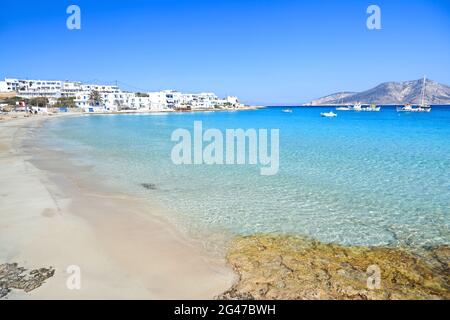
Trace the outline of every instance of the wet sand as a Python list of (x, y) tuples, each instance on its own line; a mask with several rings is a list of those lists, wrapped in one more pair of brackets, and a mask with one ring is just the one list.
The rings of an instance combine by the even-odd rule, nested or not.
[[(90, 180), (88, 169), (72, 165), (61, 154), (35, 147), (30, 138), (46, 117), (31, 117), (0, 122), (0, 264), (15, 263), (27, 269), (54, 268), (56, 273), (39, 287), (27, 293), (21, 290), (12, 290), (6, 298), (11, 299), (210, 299), (228, 289), (234, 282), (235, 276), (231, 269), (225, 266), (224, 260), (211, 255), (198, 243), (188, 238), (165, 220), (160, 208), (140, 199), (103, 188), (92, 176)], [(81, 269), (81, 290), (69, 290), (66, 283), (71, 274), (67, 273), (67, 268), (74, 265)]]

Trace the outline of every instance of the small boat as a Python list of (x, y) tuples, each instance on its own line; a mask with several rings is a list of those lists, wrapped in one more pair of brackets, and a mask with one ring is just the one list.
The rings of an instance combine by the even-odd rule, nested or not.
[(371, 105), (367, 107), (363, 107), (362, 106), (361, 111), (372, 112), (379, 112), (381, 109), (382, 108), (375, 105), (376, 104), (371, 104)]
[(431, 106), (427, 105), (422, 105), (417, 108), (417, 112), (431, 112)]
[(431, 112), (431, 106), (425, 103), (425, 95), (426, 81), (426, 77), (424, 77), (422, 89), (422, 94), (421, 103), (418, 107), (414, 107), (410, 104), (407, 104), (402, 107), (397, 107), (397, 112)]
[(282, 112), (287, 113), (291, 113), (294, 111), (291, 109), (283, 109)]
[(374, 104), (368, 105), (370, 104), (364, 104), (358, 103), (352, 106), (337, 107), (336, 110), (339, 111), (356, 111), (377, 112), (381, 110), (381, 107), (377, 106)]
[(431, 106), (425, 103), (425, 99), (426, 81), (426, 76), (424, 76), (422, 88), (422, 92), (421, 103), (418, 107), (416, 112), (431, 112)]
[(360, 103), (358, 103), (354, 105), (351, 110), (356, 111), (361, 111), (362, 109), (362, 104)]
[(323, 117), (337, 117), (337, 114), (331, 111), (329, 112), (324, 112), (320, 114), (322, 118)]
[(345, 106), (343, 107), (337, 107), (336, 110), (339, 111), (349, 111), (353, 109), (349, 106)]
[(414, 112), (412, 107), (411, 104), (407, 104), (402, 107), (397, 107), (397, 112)]
[(422, 106), (412, 107), (412, 106), (408, 104), (402, 107), (397, 107), (397, 112), (431, 112), (431, 107), (427, 105)]
[(337, 112), (338, 111), (348, 111), (352, 110), (352, 107), (350, 106), (342, 106), (343, 102), (343, 96), (340, 97), (339, 105), (342, 105), (338, 107), (336, 107)]

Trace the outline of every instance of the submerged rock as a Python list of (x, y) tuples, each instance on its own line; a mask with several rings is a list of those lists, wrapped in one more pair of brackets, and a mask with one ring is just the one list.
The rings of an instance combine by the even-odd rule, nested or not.
[(149, 183), (143, 183), (140, 185), (146, 189), (151, 190), (156, 190), (157, 188), (155, 184)]
[(25, 268), (19, 267), (17, 263), (7, 263), (0, 265), (0, 298), (7, 296), (11, 291), (11, 289), (15, 289), (24, 290), (25, 292), (29, 292), (39, 287), (49, 278), (53, 276), (55, 271), (52, 267), (48, 268), (43, 268), (32, 270), (27, 273)]
[(228, 290), (216, 298), (220, 299), (450, 299), (449, 267), (450, 259), (450, 247), (444, 246), (428, 250), (426, 256), (419, 256), (401, 249), (374, 247), (347, 247), (331, 244), (326, 244), (300, 237), (288, 236), (257, 235), (236, 238), (232, 244), (226, 257), (240, 279)]

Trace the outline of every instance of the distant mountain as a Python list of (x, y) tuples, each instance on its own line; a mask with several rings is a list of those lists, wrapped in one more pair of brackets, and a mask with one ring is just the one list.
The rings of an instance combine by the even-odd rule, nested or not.
[[(348, 104), (354, 104), (360, 102), (370, 104), (381, 104), (390, 105), (388, 104), (400, 105), (408, 103), (415, 104), (420, 104), (422, 91), (423, 79), (403, 82), (386, 82), (366, 91), (360, 92), (341, 92), (330, 95), (314, 100), (307, 104), (312, 106), (319, 105)], [(450, 104), (450, 87), (431, 80), (427, 80), (425, 88), (425, 102), (433, 105), (446, 104)]]

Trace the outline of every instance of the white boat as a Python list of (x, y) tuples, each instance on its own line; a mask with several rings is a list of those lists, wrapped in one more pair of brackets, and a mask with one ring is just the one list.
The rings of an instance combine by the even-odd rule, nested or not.
[(339, 111), (358, 111), (375, 112), (379, 112), (381, 109), (382, 108), (373, 104), (371, 105), (364, 105), (360, 103), (358, 103), (353, 106), (337, 107), (336, 110)]
[(287, 113), (291, 113), (294, 111), (291, 109), (283, 109), (282, 112)]
[(426, 78), (425, 76), (423, 80), (422, 93), (421, 103), (418, 107), (414, 107), (410, 104), (407, 104), (402, 107), (397, 107), (397, 112), (431, 112), (431, 106), (425, 103), (425, 94), (426, 82)]
[(423, 105), (425, 106), (420, 106), (418, 107), (416, 112), (431, 112), (431, 107), (428, 105)]
[(322, 117), (337, 117), (337, 114), (331, 111), (329, 112), (324, 112), (320, 114)]
[(404, 107), (399, 107), (397, 108), (397, 112), (431, 112), (431, 107), (429, 106), (423, 106), (413, 107), (409, 105), (405, 105)]
[(414, 112), (412, 107), (411, 104), (407, 104), (402, 107), (397, 107), (397, 112)]
[(432, 107), (425, 103), (425, 99), (426, 81), (426, 76), (424, 76), (422, 88), (422, 92), (421, 103), (418, 107), (416, 112), (430, 112)]
[[(352, 107), (350, 106), (340, 106), (335, 108), (337, 109), (335, 110), (340, 111), (348, 111), (352, 110)], [(339, 103), (339, 105), (342, 105), (343, 103), (343, 96), (341, 95)]]
[(362, 104), (360, 103), (358, 103), (356, 104), (352, 107), (353, 112), (354, 111), (361, 111), (362, 108)]
[(361, 108), (361, 111), (370, 112), (379, 112), (381, 109), (381, 107), (374, 105), (376, 104), (371, 104), (370, 106), (364, 107)]

